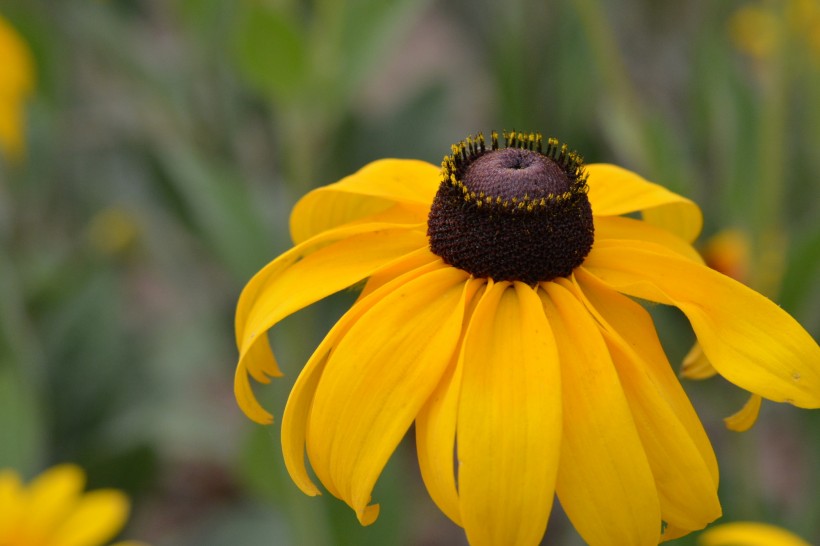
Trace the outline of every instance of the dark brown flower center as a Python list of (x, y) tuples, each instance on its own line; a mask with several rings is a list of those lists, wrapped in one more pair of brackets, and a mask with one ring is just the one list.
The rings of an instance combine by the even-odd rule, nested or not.
[(541, 134), (504, 132), (505, 147), (499, 148), (497, 133), (493, 132), (489, 150), (482, 135), (467, 139), (453, 146), (453, 153), (445, 158), (442, 166), (443, 180), (432, 205), (428, 221), (428, 234), (431, 250), (449, 264), (464, 270), (477, 277), (488, 277), (498, 281), (521, 281), (530, 284), (567, 276), (583, 261), (591, 249), (594, 238), (593, 222), (581, 157), (554, 139), (549, 139), (544, 150)]

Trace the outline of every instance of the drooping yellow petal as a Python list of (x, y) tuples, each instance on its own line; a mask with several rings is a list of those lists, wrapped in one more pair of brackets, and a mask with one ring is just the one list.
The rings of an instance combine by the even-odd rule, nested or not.
[(267, 382), (266, 376), (281, 375), (267, 340), (266, 331), (276, 323), (294, 312), (331, 294), (354, 284), (390, 262), (427, 245), (425, 233), (387, 224), (368, 224), (328, 231), (298, 246), (276, 259), (254, 276), (243, 291), (237, 308), (236, 319), (236, 332), (240, 355), (235, 382), (235, 392), (239, 405), (249, 417), (260, 423), (272, 422), (272, 416), (255, 403), (246, 375), (250, 373), (257, 381)]
[(734, 414), (724, 419), (724, 423), (728, 429), (738, 432), (743, 432), (749, 430), (754, 425), (758, 418), (762, 402), (762, 398), (758, 395), (752, 394), (748, 400), (740, 410)]
[[(250, 280), (243, 290), (238, 303), (235, 319), (237, 344), (241, 351), (254, 340), (249, 333), (250, 329), (257, 326), (254, 321), (261, 322), (261, 318), (276, 317), (273, 323), (293, 312), (357, 282), (391, 260), (416, 249), (426, 246), (426, 237), (422, 226), (417, 230), (395, 224), (377, 223), (373, 224), (358, 224), (327, 231), (290, 249), (269, 263)], [(321, 285), (327, 284), (331, 286), (330, 291), (319, 295), (302, 295), (313, 288), (306, 282), (293, 285), (294, 279), (306, 274), (312, 275), (309, 279)], [(361, 252), (367, 265), (363, 272), (357, 270)], [(288, 296), (283, 303), (277, 303), (276, 296), (281, 292)], [(342, 269), (341, 276), (336, 274), (337, 268)], [(376, 267), (368, 262), (375, 261)], [(347, 251), (355, 252), (348, 256)]]
[[(699, 447), (669, 402), (666, 390), (655, 377), (658, 362), (646, 362), (630, 342), (618, 333), (617, 323), (627, 320), (632, 311), (633, 302), (605, 287), (588, 283), (586, 287), (589, 297), (577, 285), (565, 279), (556, 281), (574, 293), (597, 318), (625, 394), (652, 471), (661, 505), (662, 519), (675, 526), (691, 530), (701, 529), (722, 515), (716, 484), (710, 466), (701, 454)], [(609, 314), (617, 313), (620, 320), (612, 326), (592, 303), (592, 299), (608, 308)], [(663, 361), (666, 369), (659, 373), (672, 374), (671, 367)], [(654, 329), (648, 329), (644, 336), (655, 336)], [(709, 461), (714, 458), (710, 452)]]
[[(234, 395), (240, 409), (252, 420), (261, 424), (269, 424), (273, 422), (273, 416), (259, 403), (251, 387), (249, 370), (244, 366), (237, 366), (234, 376)], [(266, 376), (262, 376), (261, 382), (269, 382)], [(252, 350), (258, 350), (257, 347), (262, 343), (257, 343)], [(273, 375), (282, 376), (281, 372)], [(269, 346), (267, 351), (270, 353)]]
[(331, 353), (316, 387), (307, 429), (307, 450), (314, 470), (321, 481), (334, 484), (339, 494), (356, 512), (362, 525), (375, 519), (374, 507), (369, 507), (372, 489), (387, 460), (442, 377), (457, 343), (464, 311), (468, 273), (448, 266), (426, 274), (403, 285), (381, 299), (352, 326)]
[(554, 497), (554, 491), (561, 441), (561, 378), (557, 352), (551, 330), (536, 292), (527, 284), (502, 282), (489, 288), (475, 310), (465, 337), (461, 355), (463, 375), (458, 414), (458, 481), (461, 519), (471, 545), (517, 546), (537, 544), (545, 532)]
[(553, 282), (540, 284), (546, 292), (542, 297), (545, 312), (557, 340), (561, 365), (563, 409), (563, 433), (560, 462), (556, 487), (559, 499), (570, 520), (583, 539), (592, 546), (617, 544), (654, 545), (660, 540), (661, 520), (660, 505), (651, 469), (628, 404), (611, 358), (597, 325), (583, 305), (568, 290)]
[(710, 378), (717, 374), (717, 372), (708, 360), (703, 352), (702, 348), (698, 342), (695, 342), (692, 347), (683, 360), (680, 372), (681, 377), (693, 380), (701, 380)]
[(416, 160), (382, 159), (371, 163), (336, 183), (313, 190), (299, 200), (293, 209), (290, 221), (292, 239), (296, 245), (321, 232), (387, 209), (396, 204), (404, 204), (421, 212), (422, 221), (426, 220), (425, 212), (429, 209), (441, 180), (440, 168), (425, 162)]
[[(454, 353), (443, 378), (417, 416), (415, 425), (418, 460), (422, 477), (430, 496), (443, 513), (457, 524), (462, 526), (455, 476), (454, 460), (458, 414), (458, 404), (461, 392), (463, 361), (460, 357), (461, 352), (458, 348)], [(484, 279), (472, 279), (468, 282), (478, 285), (478, 291), (468, 303), (457, 348), (461, 347), (475, 307), (480, 300), (488, 281)]]
[(688, 242), (695, 241), (702, 227), (702, 213), (695, 203), (656, 184), (649, 182), (633, 172), (611, 164), (589, 164), (585, 169), (588, 174), (589, 198), (594, 216), (616, 216), (640, 211), (645, 221), (673, 233)]
[(597, 320), (625, 341), (640, 357), (645, 364), (645, 372), (650, 375), (654, 387), (662, 391), (663, 397), (673, 409), (676, 416), (684, 425), (690, 437), (695, 443), (712, 476), (713, 482), (717, 487), (719, 477), (717, 461), (710, 441), (696, 412), (669, 363), (655, 331), (651, 316), (644, 308), (630, 299), (616, 292), (581, 267), (574, 272), (574, 277)]
[(97, 490), (85, 494), (78, 502), (67, 519), (54, 531), (54, 537), (49, 546), (99, 546), (117, 534), (124, 527), (129, 511), (129, 502), (126, 496), (119, 491), (111, 490)]
[(619, 216), (596, 216), (594, 220), (595, 228), (595, 240), (612, 239), (630, 239), (658, 244), (667, 248), (696, 263), (704, 263), (700, 254), (687, 242), (672, 232), (655, 226), (647, 222)]
[(767, 524), (752, 522), (733, 522), (716, 526), (702, 533), (698, 542), (699, 546), (810, 546), (810, 544), (792, 533), (781, 528)]
[(42, 536), (49, 536), (50, 532), (68, 515), (81, 495), (85, 482), (84, 472), (77, 466), (72, 464), (62, 464), (50, 468), (35, 478), (26, 489), (26, 510), (23, 515), (23, 528), (35, 530)]
[[(281, 440), (285, 464), (292, 479), (303, 492), (313, 497), (321, 493), (310, 478), (305, 467), (305, 453), (306, 431), (314, 394), (330, 352), (337, 343), (362, 316), (385, 297), (406, 283), (432, 271), (446, 267), (439, 258), (437, 263), (425, 264), (397, 276), (366, 297), (359, 300), (338, 321), (319, 345), (299, 375), (290, 393), (282, 419)], [(339, 493), (328, 477), (325, 485), (331, 493), (338, 497)]]
[(583, 267), (617, 290), (633, 296), (676, 306), (687, 315), (708, 359), (722, 376), (744, 389), (777, 402), (788, 402), (800, 407), (813, 408), (820, 407), (820, 347), (794, 319), (770, 300), (728, 277), (710, 269), (690, 262), (659, 246), (631, 241), (604, 240), (597, 243), (587, 258)]

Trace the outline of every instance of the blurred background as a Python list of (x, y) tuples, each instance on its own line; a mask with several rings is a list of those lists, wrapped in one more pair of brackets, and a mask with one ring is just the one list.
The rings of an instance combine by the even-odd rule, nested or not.
[[(410, 436), (391, 460), (374, 493), (382, 514), (372, 527), (362, 528), (349, 508), (329, 495), (307, 498), (288, 479), (279, 449), (279, 419), (291, 385), (313, 348), (356, 295), (340, 294), (289, 319), (274, 329), (271, 338), (287, 377), (255, 390), (278, 421), (268, 428), (253, 424), (238, 411), (231, 392), (236, 359), (232, 316), (240, 290), (255, 271), (289, 247), (287, 220), (291, 205), (310, 188), (330, 183), (379, 157), (421, 158), (437, 164), (453, 143), (474, 132), (501, 129), (537, 130), (568, 143), (590, 162), (616, 162), (699, 202), (706, 216), (703, 243), (720, 234), (707, 249), (714, 265), (778, 301), (818, 339), (820, 315), (820, 0), (695, 2), (420, 0), (90, 0), (86, 1), (2, 0), (0, 12), (0, 467), (13, 467), (29, 478), (55, 462), (79, 462), (89, 473), (89, 487), (121, 487), (133, 498), (133, 512), (124, 534), (159, 546), (374, 545), (438, 546), (466, 544), (462, 532), (436, 509), (421, 483)], [(759, 423), (746, 434), (727, 431), (721, 419), (743, 406), (745, 394), (719, 378), (684, 382), (719, 454), (724, 519), (774, 522), (820, 544), (820, 413), (764, 403)], [(677, 367), (694, 341), (681, 314), (653, 307), (669, 358)], [(544, 543), (581, 544), (557, 506)], [(694, 536), (674, 543), (694, 545)]]

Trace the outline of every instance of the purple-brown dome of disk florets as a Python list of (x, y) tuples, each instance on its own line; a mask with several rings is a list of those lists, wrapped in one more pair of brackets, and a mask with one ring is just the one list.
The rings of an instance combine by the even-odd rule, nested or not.
[(520, 281), (530, 284), (567, 276), (582, 263), (592, 247), (594, 236), (593, 222), (582, 158), (554, 139), (547, 139), (545, 148), (540, 133), (503, 132), (505, 147), (499, 147), (498, 134), (493, 131), (489, 150), (482, 134), (453, 145), (451, 155), (445, 157), (442, 166), (443, 179), (432, 205), (428, 221), (428, 234), (431, 250), (449, 264), (464, 270), (477, 277), (487, 277), (499, 281)]

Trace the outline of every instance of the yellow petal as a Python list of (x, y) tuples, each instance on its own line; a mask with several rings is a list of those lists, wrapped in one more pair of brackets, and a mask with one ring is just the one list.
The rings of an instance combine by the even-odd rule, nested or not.
[(701, 380), (710, 378), (717, 374), (717, 372), (706, 357), (699, 343), (695, 342), (691, 349), (684, 358), (680, 372), (681, 377), (693, 380)]
[(49, 536), (53, 529), (65, 519), (74, 507), (81, 495), (85, 482), (85, 475), (81, 468), (72, 464), (61, 464), (48, 469), (33, 480), (26, 490), (26, 509), (23, 515), (23, 528), (36, 529), (41, 536)]
[(126, 496), (119, 491), (111, 490), (97, 490), (86, 494), (81, 498), (69, 516), (54, 532), (54, 538), (50, 546), (99, 546), (117, 534), (125, 524), (129, 509), (129, 502)]
[[(654, 377), (658, 373), (673, 375), (671, 367), (664, 361), (662, 370), (653, 370), (659, 362), (646, 362), (630, 342), (619, 334), (617, 324), (628, 319), (633, 302), (605, 287), (586, 284), (586, 294), (568, 280), (558, 279), (559, 283), (574, 293), (597, 318), (617, 372), (651, 468), (661, 505), (662, 519), (670, 524), (690, 530), (702, 529), (722, 514), (717, 492), (717, 484), (707, 463), (685, 425), (678, 417), (667, 396), (667, 389)], [(592, 301), (603, 307), (608, 307), (608, 314), (617, 316), (618, 320), (613, 325), (598, 311)], [(655, 337), (654, 329), (650, 329), (643, 335)]]
[(718, 372), (728, 380), (746, 390), (777, 402), (788, 402), (800, 407), (817, 408), (820, 404), (820, 347), (794, 319), (770, 300), (728, 277), (710, 269), (687, 261), (659, 246), (631, 241), (606, 240), (597, 243), (586, 260), (583, 267), (617, 290), (633, 296), (676, 306), (688, 316), (706, 356)]
[(810, 544), (792, 533), (776, 526), (761, 523), (749, 522), (734, 522), (716, 526), (702, 533), (698, 542), (699, 546), (810, 546)]
[(591, 164), (586, 166), (586, 171), (589, 175), (589, 197), (594, 216), (616, 216), (640, 211), (647, 222), (671, 232), (688, 242), (695, 241), (702, 227), (702, 215), (698, 206), (691, 201), (643, 178), (632, 172), (612, 164)]
[(700, 254), (687, 242), (671, 232), (657, 227), (647, 222), (619, 216), (596, 216), (594, 220), (595, 228), (595, 241), (606, 239), (630, 239), (658, 244), (681, 255), (686, 258), (697, 263), (704, 263)]
[(408, 272), (428, 264), (441, 261), (441, 258), (434, 254), (426, 247), (410, 253), (395, 261), (389, 263), (375, 272), (368, 279), (358, 298), (362, 299), (385, 284), (402, 275)]
[[(385, 297), (408, 282), (434, 270), (446, 267), (440, 260), (436, 263), (425, 264), (393, 279), (357, 302), (338, 321), (319, 345), (299, 375), (290, 393), (282, 420), (281, 439), (285, 465), (292, 479), (303, 492), (312, 496), (320, 494), (318, 489), (308, 475), (305, 464), (305, 451), (306, 431), (314, 394), (329, 354), (339, 341), (362, 316)], [(329, 480), (324, 484), (336, 497), (340, 496), (337, 490)]]
[(391, 224), (369, 224), (326, 232), (298, 246), (276, 259), (254, 276), (243, 291), (238, 304), (236, 316), (236, 333), (240, 354), (235, 383), (235, 392), (239, 405), (249, 417), (260, 423), (269, 423), (273, 418), (254, 401), (245, 374), (249, 373), (258, 381), (266, 382), (266, 376), (281, 375), (268, 343), (266, 331), (275, 324), (292, 313), (331, 294), (354, 284), (393, 260), (427, 245), (425, 233), (404, 228), (397, 229)]
[[(269, 315), (277, 318), (274, 322), (326, 296), (353, 284), (367, 276), (392, 259), (427, 245), (423, 229), (416, 230), (390, 223), (376, 223), (347, 226), (325, 232), (292, 248), (269, 263), (250, 280), (243, 290), (238, 303), (236, 315), (236, 337), (238, 347), (242, 350), (254, 340), (248, 331)], [(302, 294), (311, 288), (292, 283), (305, 273), (311, 275), (310, 280), (322, 285), (329, 284), (332, 288), (321, 295), (308, 297)], [(362, 273), (357, 266), (360, 252), (366, 260), (375, 260), (377, 267), (369, 263)], [(276, 296), (282, 291), (288, 296), (283, 303), (265, 300)], [(341, 282), (337, 282), (337, 268), (342, 268)], [(333, 269), (321, 270), (331, 265)], [(348, 256), (343, 254), (353, 252)]]
[(4, 469), (0, 471), (0, 537), (10, 529), (16, 522), (24, 507), (21, 501), (23, 490), (21, 482), (18, 475), (13, 471), (9, 469)]
[(558, 345), (562, 373), (563, 423), (560, 463), (556, 488), (559, 499), (570, 520), (583, 539), (592, 546), (617, 544), (654, 545), (660, 540), (661, 515), (659, 501), (650, 467), (614, 365), (596, 324), (586, 309), (570, 292), (556, 283), (541, 283), (547, 294), (542, 296), (545, 311)]
[(489, 288), (473, 314), (462, 349), (463, 378), (458, 411), (458, 484), (462, 520), (470, 545), (529, 545), (539, 543), (545, 531), (552, 506), (561, 440), (561, 378), (555, 341), (538, 296), (527, 284), (501, 282)]
[(422, 221), (426, 220), (425, 211), (429, 209), (441, 180), (440, 168), (425, 162), (416, 160), (382, 159), (371, 163), (336, 183), (313, 190), (298, 201), (291, 214), (291, 235), (294, 242), (298, 244), (323, 231), (385, 210), (396, 204), (405, 204), (421, 210)]
[(307, 451), (316, 475), (324, 483), (333, 483), (339, 494), (356, 512), (362, 525), (369, 523), (374, 515), (368, 507), (373, 486), (391, 454), (442, 377), (458, 340), (464, 309), (468, 273), (448, 266), (426, 274), (403, 285), (381, 299), (352, 326), (331, 353), (316, 389), (307, 427)]
[(684, 529), (676, 527), (673, 525), (666, 524), (663, 528), (661, 543), (672, 540), (682, 537), (691, 533), (691, 529)]
[[(273, 417), (259, 402), (254, 395), (250, 382), (250, 376), (247, 368), (238, 365), (234, 375), (234, 395), (240, 409), (253, 421), (262, 424), (269, 424), (273, 422)], [(270, 382), (266, 377), (262, 377), (261, 382)], [(257, 343), (252, 350), (256, 350), (260, 343)]]
[(762, 402), (762, 398), (758, 395), (752, 394), (748, 400), (738, 412), (724, 419), (724, 423), (728, 429), (738, 432), (743, 432), (749, 430), (754, 425), (758, 418)]
[[(463, 361), (460, 357), (460, 350), (456, 350), (453, 355), (443, 378), (416, 418), (416, 442), (419, 465), (422, 477), (430, 496), (443, 513), (457, 524), (462, 526), (455, 477), (454, 459), (458, 413), (458, 403), (461, 391)], [(480, 298), (487, 281), (483, 279), (470, 279), (469, 283), (474, 283), (477, 287), (469, 287), (468, 291), (478, 289), (475, 295), (468, 301), (460, 337), (457, 346), (461, 348), (466, 329), (470, 322), (475, 307)]]
[(456, 354), (438, 386), (418, 415), (415, 426), (417, 455), (422, 478), (426, 488), (434, 502), (445, 515), (458, 525), (462, 526), (455, 476), (454, 459), (458, 401), (461, 389), (462, 368)]
[(695, 410), (672, 369), (657, 336), (651, 316), (643, 307), (613, 290), (581, 267), (575, 271), (574, 276), (598, 321), (625, 341), (640, 357), (645, 364), (645, 372), (650, 375), (654, 387), (661, 390), (666, 401), (673, 409), (676, 416), (684, 425), (690, 437), (696, 444), (701, 456), (708, 466), (713, 482), (717, 486), (719, 477), (717, 461), (711, 443)]

